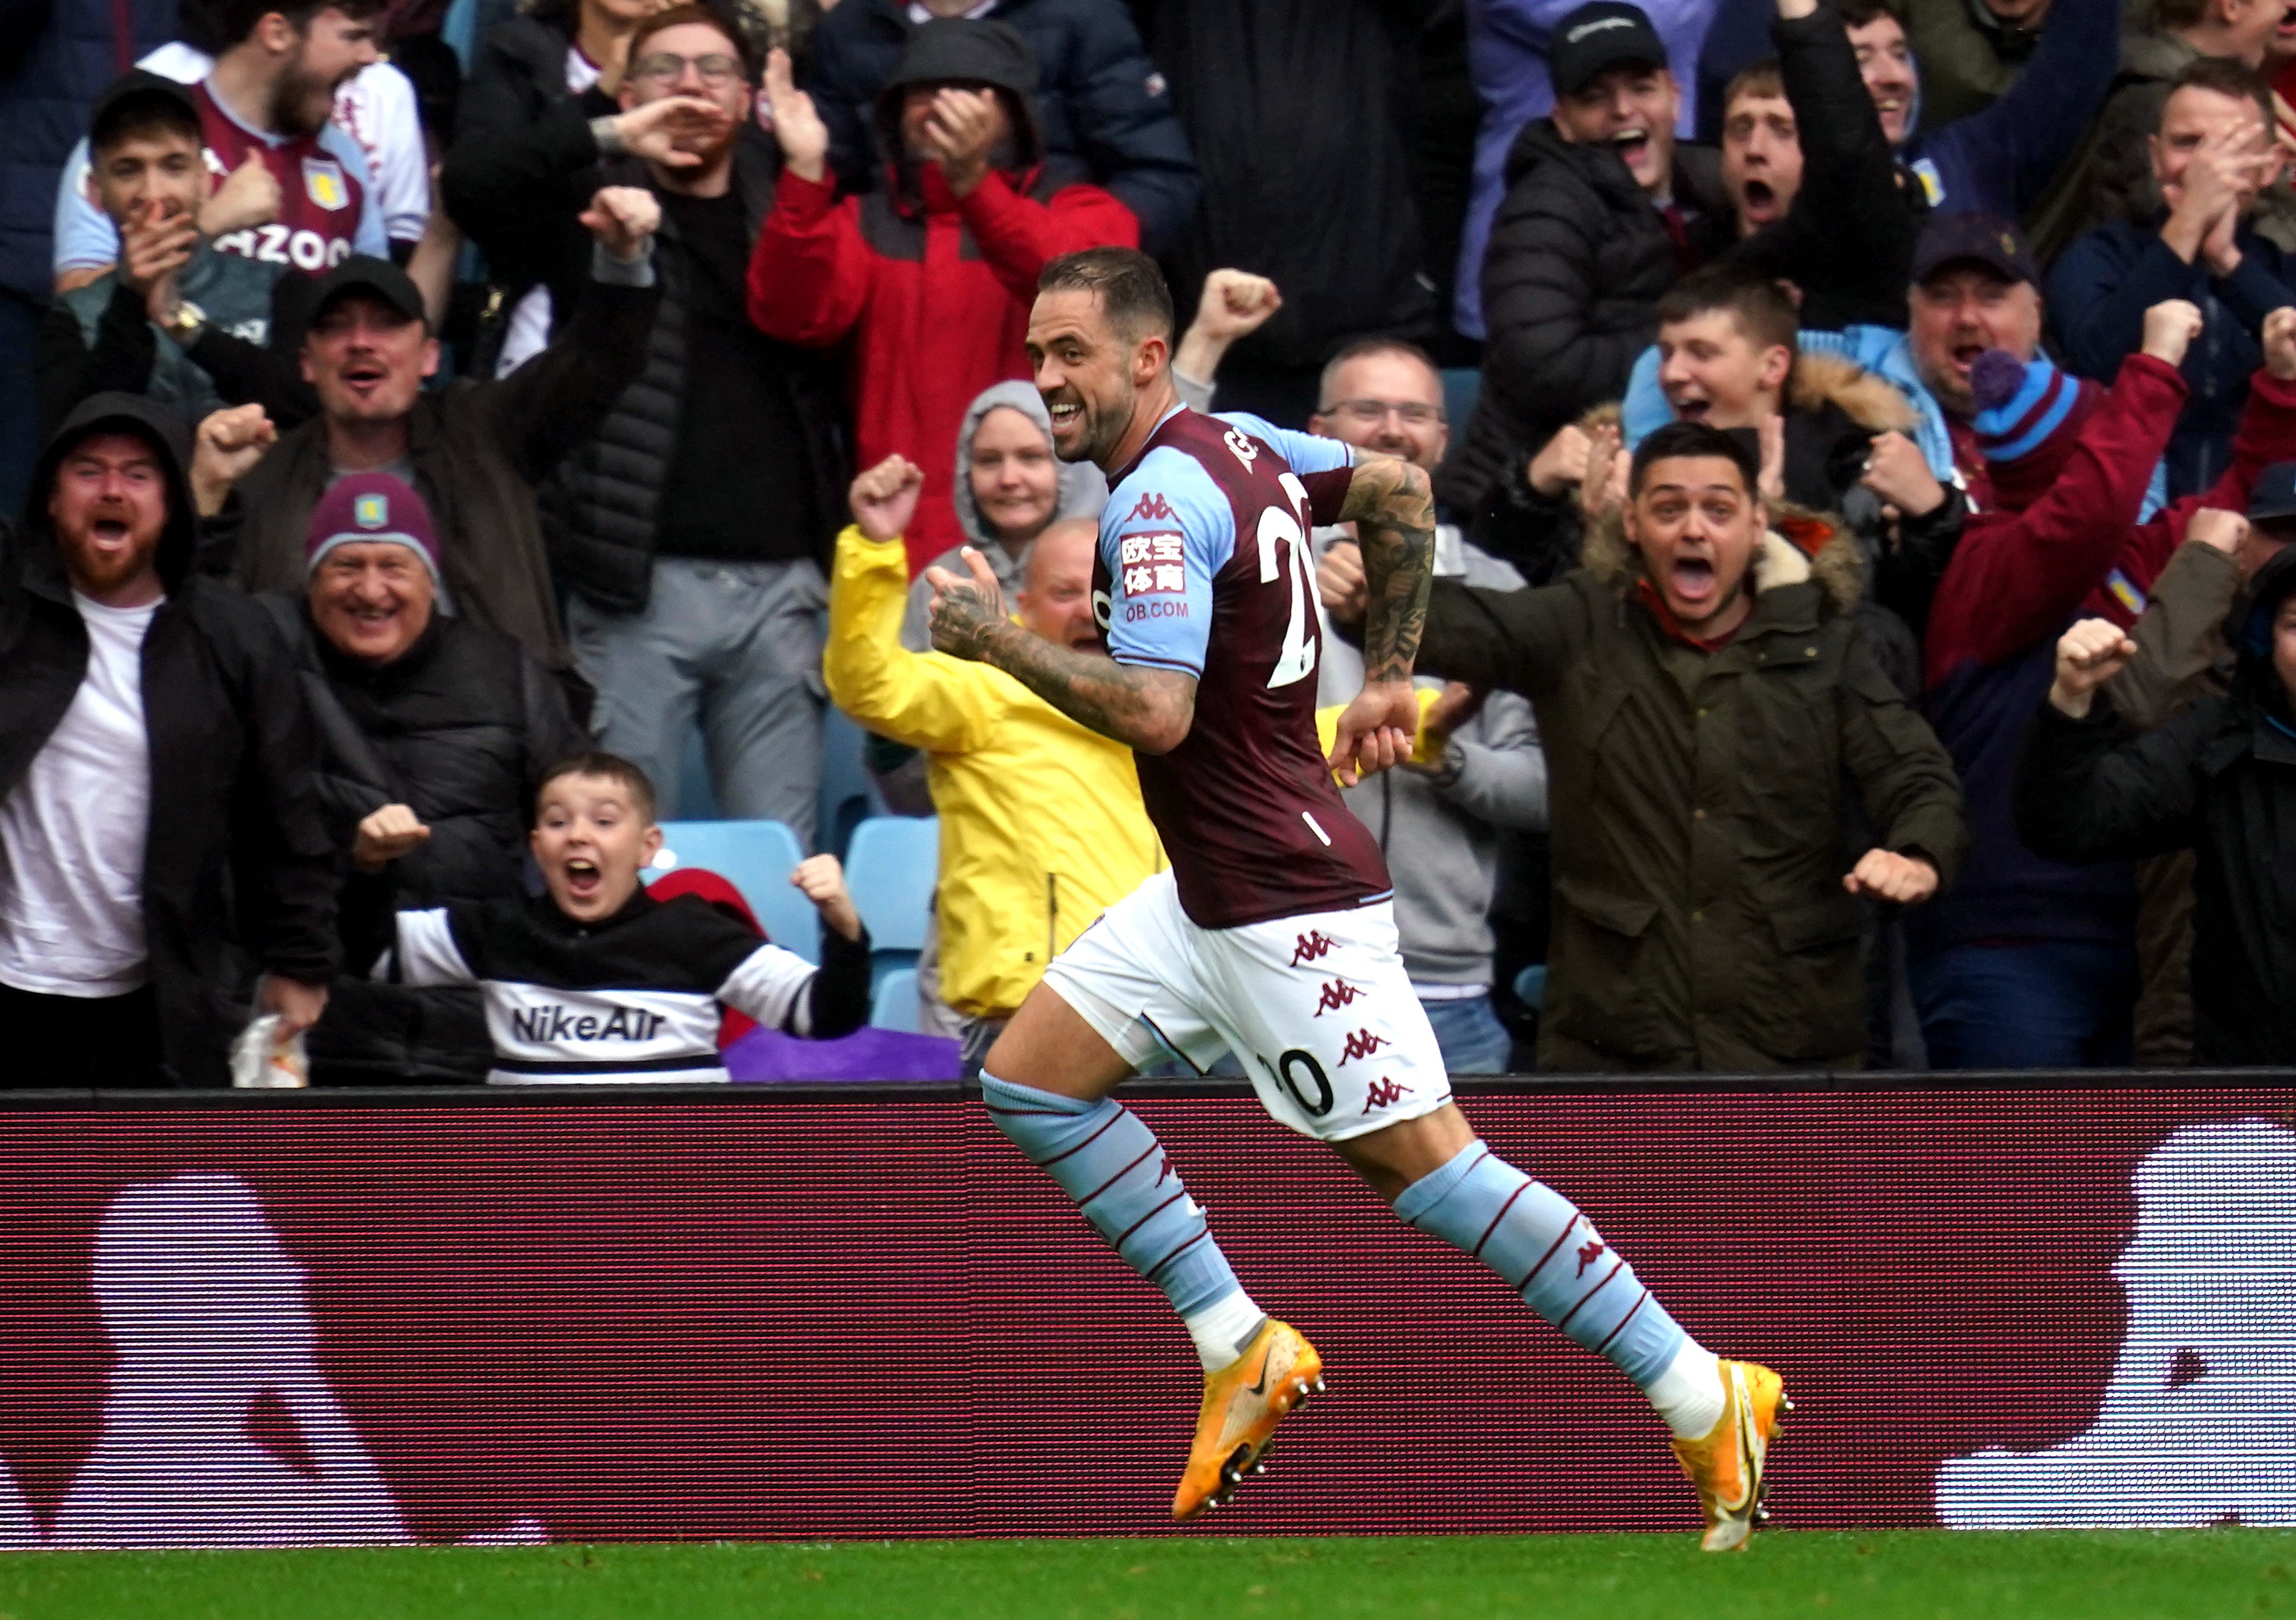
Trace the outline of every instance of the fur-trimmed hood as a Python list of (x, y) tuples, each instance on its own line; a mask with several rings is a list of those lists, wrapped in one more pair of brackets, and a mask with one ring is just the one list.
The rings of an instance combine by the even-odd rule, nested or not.
[(1843, 356), (1820, 353), (1802, 353), (1795, 360), (1788, 389), (1789, 404), (1795, 408), (1815, 412), (1831, 404), (1860, 428), (1876, 433), (1895, 430), (1913, 436), (1920, 421), (1915, 408), (1899, 389), (1886, 378)]
[[(1756, 593), (1814, 581), (1835, 613), (1854, 611), (1864, 593), (1865, 565), (1855, 538), (1838, 520), (1785, 502), (1772, 507), (1772, 524), (1751, 564)], [(1614, 510), (1588, 528), (1584, 537), (1581, 563), (1591, 574), (1625, 594), (1641, 575), (1639, 555), (1624, 535), (1621, 513)]]

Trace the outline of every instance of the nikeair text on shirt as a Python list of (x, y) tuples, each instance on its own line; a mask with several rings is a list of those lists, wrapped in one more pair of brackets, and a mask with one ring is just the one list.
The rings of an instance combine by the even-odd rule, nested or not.
[(607, 1014), (575, 1013), (562, 1005), (546, 1004), (512, 1009), (509, 1020), (519, 1041), (544, 1044), (577, 1041), (625, 1040), (640, 1043), (658, 1036), (667, 1020), (663, 1014), (639, 1008), (615, 1006)]

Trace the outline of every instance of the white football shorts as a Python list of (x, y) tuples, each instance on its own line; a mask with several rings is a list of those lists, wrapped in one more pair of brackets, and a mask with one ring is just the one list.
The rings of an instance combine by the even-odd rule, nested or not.
[(1450, 1100), (1450, 1087), (1437, 1041), (1405, 970), (1390, 901), (1351, 910), (1306, 914), (1226, 929), (1203, 929), (1185, 917), (1168, 869), (1110, 908), (1049, 965), (1045, 981), (1136, 1068), (1153, 1064), (1167, 1048), (1202, 1072), (1226, 1050), (1235, 1052), (1270, 1115), (1298, 1133), (1324, 1141), (1344, 1140), (1432, 1112)]

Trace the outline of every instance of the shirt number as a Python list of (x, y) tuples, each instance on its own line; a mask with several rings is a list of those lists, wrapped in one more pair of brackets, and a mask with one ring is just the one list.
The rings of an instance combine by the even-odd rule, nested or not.
[(1283, 648), (1266, 685), (1273, 690), (1304, 679), (1316, 667), (1316, 650), (1309, 609), (1314, 587), (1307, 555), (1306, 533), (1300, 518), (1308, 503), (1306, 489), (1295, 475), (1288, 471), (1279, 474), (1279, 482), (1293, 510), (1271, 505), (1262, 508), (1257, 529), (1259, 560), (1259, 583), (1274, 583), (1283, 565), (1278, 557), (1279, 541), (1288, 546), (1291, 595), (1290, 617)]

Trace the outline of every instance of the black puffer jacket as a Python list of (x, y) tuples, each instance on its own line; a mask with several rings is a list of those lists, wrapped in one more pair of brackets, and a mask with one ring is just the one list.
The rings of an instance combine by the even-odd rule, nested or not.
[[(302, 599), (280, 593), (261, 599), (288, 642), (322, 745), (317, 791), (334, 847), (344, 857), (347, 913), (382, 906), (423, 907), (521, 895), (531, 798), (549, 767), (586, 746), (554, 678), (512, 639), (439, 614), (402, 657), (381, 667), (343, 656), (314, 628)], [(363, 1084), (481, 1082), (491, 1056), (478, 993), (365, 983), (363, 962), (351, 961), (310, 1043), (321, 1083)], [(360, 820), (392, 802), (408, 805), (430, 831), (428, 840), (378, 876), (360, 872), (348, 859)]]
[(72, 703), (87, 669), (88, 637), (56, 552), (45, 501), (66, 449), (111, 424), (148, 438), (166, 456), (170, 517), (157, 558), (167, 596), (148, 628), (140, 659), (152, 803), (140, 895), (162, 1040), (164, 1081), (185, 1086), (226, 1086), (228, 1044), (250, 1015), (252, 980), (258, 970), (323, 985), (335, 971), (334, 912), (337, 879), (314, 791), (315, 741), (288, 657), (264, 610), (238, 593), (193, 573), (196, 531), (186, 475), (189, 430), (163, 408), (140, 397), (109, 392), (87, 399), (60, 428), (33, 474), (20, 544), (0, 544), (0, 798), (15, 790)]
[[(1506, 194), (1493, 225), (1483, 274), (1483, 307), (1488, 330), (1480, 395), (1462, 446), (1442, 470), (1439, 492), (1459, 510), (1477, 511), (1502, 479), (1507, 462), (1531, 451), (1591, 406), (1621, 397), (1636, 356), (1656, 338), (1655, 303), (1680, 274), (1680, 256), (1666, 221), (1613, 149), (1564, 142), (1550, 118), (1527, 125), (1508, 156)], [(1675, 149), (1674, 195), (1688, 219), (1693, 257), (1703, 258), (1726, 245), (1731, 215), (1719, 182), (1718, 156), (1710, 149), (1684, 143)]]
[[(685, 294), (690, 266), (667, 209), (653, 256), (660, 303), (647, 336), (643, 366), (619, 394), (596, 430), (576, 447), (537, 493), (557, 581), (603, 609), (624, 612), (643, 611), (650, 595), (660, 495), (674, 455), (687, 372)], [(568, 99), (548, 109), (529, 128), (460, 144), (441, 175), (441, 193), (448, 210), (488, 255), (510, 254), (536, 266), (559, 311), (570, 310), (588, 274), (592, 240), (578, 215), (601, 184), (651, 186), (646, 166), (635, 157), (603, 161), (583, 99)], [(844, 415), (834, 356), (775, 344), (774, 385), (787, 390), (791, 414), (803, 427), (813, 490), (827, 492), (845, 487)], [(745, 125), (734, 153), (734, 180), (753, 241), (772, 205), (780, 155), (770, 135)], [(831, 511), (812, 513), (824, 556), (835, 528)]]
[(2106, 700), (2076, 721), (2044, 702), (2021, 761), (2015, 803), (2019, 834), (2034, 853), (2060, 861), (2128, 860), (2191, 847), (2196, 851), (2192, 974), (2196, 1058), (2205, 1066), (2296, 1066), (2296, 708), (2270, 661), (2271, 625), (2282, 603), (2296, 593), (2296, 547), (2283, 552), (2259, 573), (2234, 632), (2239, 666), (2231, 694), (2202, 698), (2142, 736), (2130, 737)]

